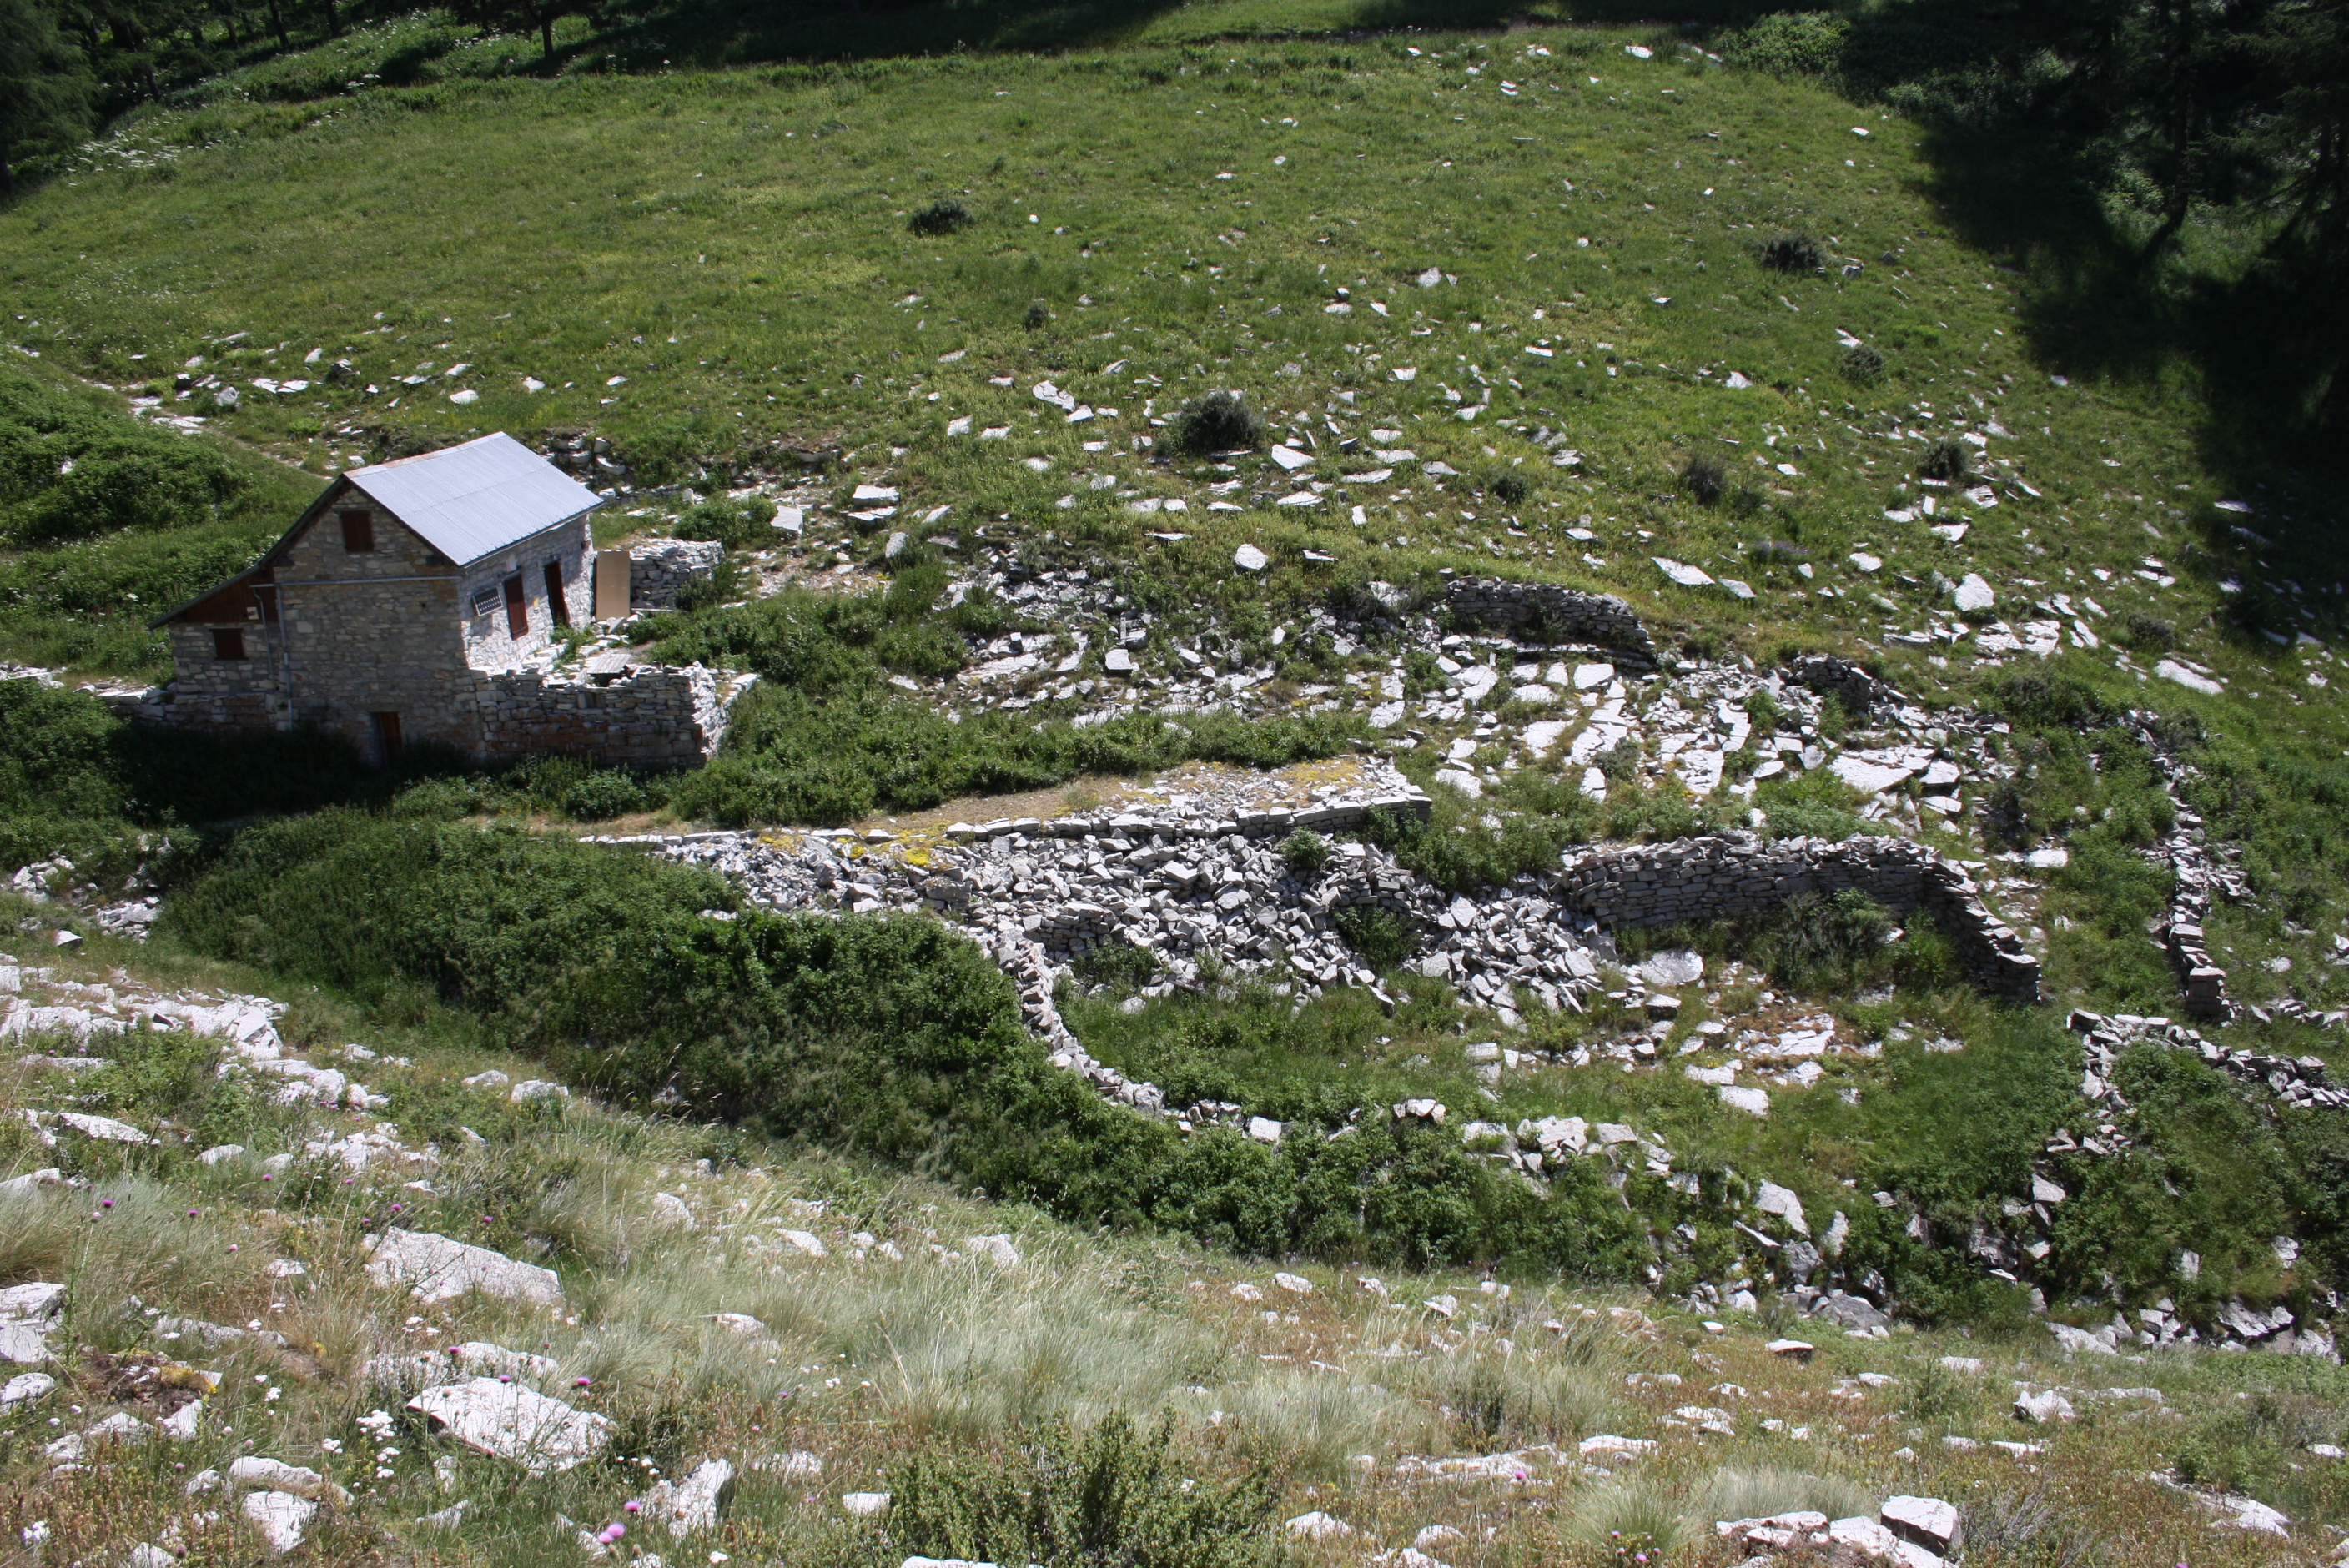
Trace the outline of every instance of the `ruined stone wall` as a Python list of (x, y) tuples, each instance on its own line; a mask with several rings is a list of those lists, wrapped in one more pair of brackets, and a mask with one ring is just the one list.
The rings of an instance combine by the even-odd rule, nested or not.
[(2039, 965), (2013, 932), (1983, 905), (1971, 876), (1930, 849), (1896, 838), (1864, 837), (1838, 842), (1799, 838), (1768, 842), (1749, 833), (1731, 833), (1630, 849), (1595, 849), (1567, 856), (1557, 883), (1558, 896), (1608, 927), (1639, 927), (1770, 913), (1798, 893), (1858, 891), (1898, 913), (1925, 908), (1950, 940), (1976, 980), (1993, 994), (2034, 1004), (2039, 998)]
[(637, 611), (670, 608), (676, 604), (678, 593), (688, 583), (711, 578), (725, 552), (725, 546), (715, 542), (665, 539), (637, 543), (630, 547), (630, 607)]
[(549, 753), (578, 757), (605, 765), (659, 768), (699, 765), (714, 754), (724, 737), (732, 703), (757, 677), (724, 676), (698, 665), (640, 665), (609, 679), (577, 673), (529, 671), (477, 675), (486, 760), (501, 761)]
[(1653, 657), (1653, 644), (1646, 628), (1628, 603), (1617, 596), (1582, 592), (1551, 584), (1464, 577), (1446, 585), (1445, 607), (1462, 625), (1494, 629), (1517, 634), (1538, 631), (1547, 642), (1591, 644), (1626, 653)]

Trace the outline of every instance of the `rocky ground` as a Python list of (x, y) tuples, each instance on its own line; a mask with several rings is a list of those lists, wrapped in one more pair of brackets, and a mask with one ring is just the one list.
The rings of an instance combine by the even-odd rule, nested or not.
[[(799, 1561), (910, 1547), (889, 1535), (891, 1467), (950, 1406), (966, 1427), (1010, 1378), (1058, 1408), (1109, 1395), (1168, 1400), (1225, 1461), (1275, 1456), (1284, 1476), (1278, 1530), (1301, 1562), (1498, 1564), (1546, 1561), (1610, 1528), (1660, 1532), (1706, 1561), (1825, 1557), (1927, 1567), (1954, 1553), (2030, 1554), (2098, 1537), (2111, 1563), (2306, 1561), (2336, 1541), (2175, 1460), (2257, 1388), (2282, 1472), (2304, 1494), (2340, 1462), (2338, 1408), (2266, 1390), (2267, 1358), (2158, 1354), (2079, 1332), (1977, 1346), (1892, 1326), (1856, 1295), (1816, 1295), (1813, 1325), (1708, 1319), (1709, 1303), (1630, 1305), (1464, 1278), (1247, 1266), (1184, 1249), (1084, 1238), (1030, 1218), (1006, 1231), (983, 1204), (807, 1163), (719, 1167), (664, 1132), (471, 1052), (379, 1031), (348, 1041), (308, 1003), (140, 978), (141, 950), (104, 935), (6, 969), (8, 1035), (26, 1050), (4, 1092), (56, 1161), (0, 1188), (0, 1239), (28, 1279), (0, 1295), (9, 1538), (33, 1560), (167, 1563), (307, 1554), (324, 1561)], [(267, 1108), (243, 1144), (204, 1144), (201, 1116), (158, 1114), (169, 1095), (109, 1100), (120, 1117), (72, 1111), (77, 1094), (160, 1037), (191, 1046), (208, 1080), (247, 1085)], [(569, 1244), (491, 1247), (463, 1234), (493, 1171), (542, 1171), (572, 1211)], [(1573, 1159), (1597, 1148), (1670, 1160), (1624, 1128), (1560, 1122), (1527, 1141)], [(1764, 1182), (1756, 1218), (1807, 1231), (1799, 1199)], [(1039, 1334), (1090, 1346), (1039, 1386)], [(665, 1429), (647, 1412), (690, 1387), (695, 1420)], [(1461, 1402), (1478, 1377), (1513, 1392), (1473, 1421)], [(1777, 1044), (1808, 1061), (1826, 1027)], [(585, 1157), (595, 1173), (584, 1188), (554, 1173)], [(141, 1175), (109, 1152), (146, 1151)]]

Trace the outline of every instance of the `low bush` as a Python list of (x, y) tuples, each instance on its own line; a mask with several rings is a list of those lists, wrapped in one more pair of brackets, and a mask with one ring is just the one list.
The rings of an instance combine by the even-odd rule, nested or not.
[(1807, 234), (1776, 234), (1761, 244), (1758, 260), (1765, 269), (1789, 274), (1810, 273), (1821, 271), (1826, 263), (1825, 254), (1818, 242)]
[(1408, 922), (1395, 912), (1375, 905), (1354, 905), (1337, 910), (1332, 919), (1346, 944), (1372, 969), (1382, 972), (1397, 966), (1408, 953), (1413, 940)]
[(914, 211), (908, 217), (907, 227), (913, 233), (927, 236), (937, 236), (957, 233), (970, 226), (975, 220), (967, 204), (957, 197), (935, 200)]
[(1970, 476), (1971, 452), (1964, 442), (1942, 438), (1929, 443), (1920, 459), (1916, 471), (1922, 478), (1953, 483), (1961, 482)]
[(1719, 460), (1707, 458), (1697, 458), (1690, 460), (1682, 471), (1680, 482), (1683, 490), (1702, 504), (1709, 506), (1717, 504), (1727, 495), (1729, 485), (1727, 471)]
[(730, 550), (746, 549), (772, 542), (774, 534), (771, 526), (771, 508), (744, 501), (722, 499), (700, 502), (678, 518), (672, 532), (677, 539), (720, 542)]
[(1267, 424), (1249, 406), (1241, 393), (1216, 389), (1181, 407), (1170, 428), (1175, 449), (1193, 454), (1254, 449), (1262, 445), (1268, 435)]
[(1880, 380), (1886, 369), (1886, 359), (1878, 349), (1864, 344), (1855, 344), (1846, 348), (1838, 361), (1838, 367), (1842, 375), (1856, 385), (1871, 386)]
[(1487, 493), (1502, 504), (1515, 506), (1522, 504), (1532, 495), (1532, 484), (1525, 476), (1514, 470), (1504, 470), (1493, 477), (1485, 487)]
[(1328, 866), (1333, 852), (1330, 842), (1320, 835), (1300, 828), (1291, 832), (1282, 842), (1280, 851), (1285, 865), (1295, 874), (1305, 877), (1316, 876)]
[[(740, 908), (732, 887), (717, 874), (639, 854), (518, 830), (336, 810), (247, 830), (168, 904), (164, 932), (204, 952), (336, 989), (387, 1013), (452, 1008), (489, 1039), (540, 1058), (574, 1085), (626, 1105), (665, 1104), (781, 1141), (819, 1145), (979, 1188), (1087, 1223), (1156, 1224), (1211, 1242), (1275, 1253), (1304, 1251), (1400, 1260), (1416, 1267), (1523, 1256), (1529, 1264), (1593, 1277), (1624, 1277), (1637, 1265), (1643, 1233), (1599, 1178), (1578, 1164), (1542, 1200), (1462, 1151), (1455, 1133), (1384, 1122), (1336, 1140), (1308, 1135), (1275, 1150), (1225, 1132), (1182, 1140), (1169, 1125), (1102, 1102), (1078, 1076), (1051, 1067), (1022, 1023), (1011, 984), (972, 942), (925, 917), (783, 916)], [(1156, 1078), (1170, 1093), (1226, 1098), (1237, 1086), (1217, 1066), (1290, 1028), (1287, 1002), (1272, 997), (1242, 1015), (1165, 1014), (1199, 1024), (1188, 1045), (1195, 1079)], [(1352, 1106), (1313, 1091), (1268, 1102), (1274, 1113), (1334, 1130)]]
[(1060, 1422), (1030, 1431), (1007, 1451), (977, 1451), (936, 1442), (900, 1462), (889, 1475), (890, 1509), (883, 1530), (892, 1560), (910, 1553), (933, 1559), (1050, 1565), (1126, 1564), (1135, 1568), (1239, 1568), (1273, 1560), (1268, 1525), (1280, 1491), (1269, 1470), (1258, 1465), (1228, 1480), (1200, 1480), (1204, 1462), (1186, 1462), (1171, 1449), (1174, 1423), (1170, 1414), (1144, 1435), (1123, 1415), (1111, 1415), (1080, 1436)]
[(1851, 988), (1871, 966), (1895, 927), (1889, 913), (1862, 892), (1847, 889), (1830, 896), (1804, 892), (1792, 896), (1755, 948), (1755, 954), (1775, 983), (1795, 990), (1809, 992)]

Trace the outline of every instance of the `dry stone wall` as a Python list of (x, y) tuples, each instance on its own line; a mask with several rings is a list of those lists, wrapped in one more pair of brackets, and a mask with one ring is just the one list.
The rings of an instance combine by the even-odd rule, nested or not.
[(1464, 625), (1489, 628), (1548, 643), (1593, 645), (1623, 654), (1653, 657), (1654, 648), (1650, 634), (1627, 602), (1612, 595), (1586, 593), (1552, 584), (1463, 577), (1446, 585), (1445, 606), (1455, 621)]
[(726, 733), (732, 703), (758, 677), (723, 675), (698, 665), (639, 665), (608, 679), (593, 674), (536, 670), (480, 676), (485, 760), (502, 761), (540, 754), (574, 755), (609, 765), (657, 768), (699, 765), (715, 754)]
[(1861, 837), (1840, 842), (1799, 838), (1772, 841), (1742, 831), (1632, 849), (1594, 849), (1568, 856), (1558, 879), (1559, 896), (1610, 929), (1770, 913), (1798, 893), (1857, 891), (1899, 913), (1924, 908), (1943, 930), (1977, 981), (1995, 995), (2034, 1005), (2040, 999), (2040, 966), (2013, 932), (1987, 910), (1968, 873), (1923, 845), (1890, 837)]
[(630, 607), (636, 611), (674, 608), (680, 592), (690, 583), (710, 579), (726, 552), (723, 545), (714, 542), (660, 539), (630, 546)]

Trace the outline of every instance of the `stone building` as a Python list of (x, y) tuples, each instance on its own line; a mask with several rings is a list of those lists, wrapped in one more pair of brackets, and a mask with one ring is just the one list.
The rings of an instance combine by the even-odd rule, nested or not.
[(157, 620), (171, 639), (176, 679), (139, 702), (137, 717), (171, 727), (223, 734), (308, 727), (346, 738), (378, 763), (425, 744), (487, 762), (554, 751), (609, 763), (667, 767), (702, 761), (716, 748), (741, 680), (702, 668), (635, 665), (618, 652), (564, 665), (563, 631), (629, 613), (627, 558), (595, 553), (588, 518), (602, 500), (502, 431), (429, 454), (350, 470), (336, 478), (254, 565)]

